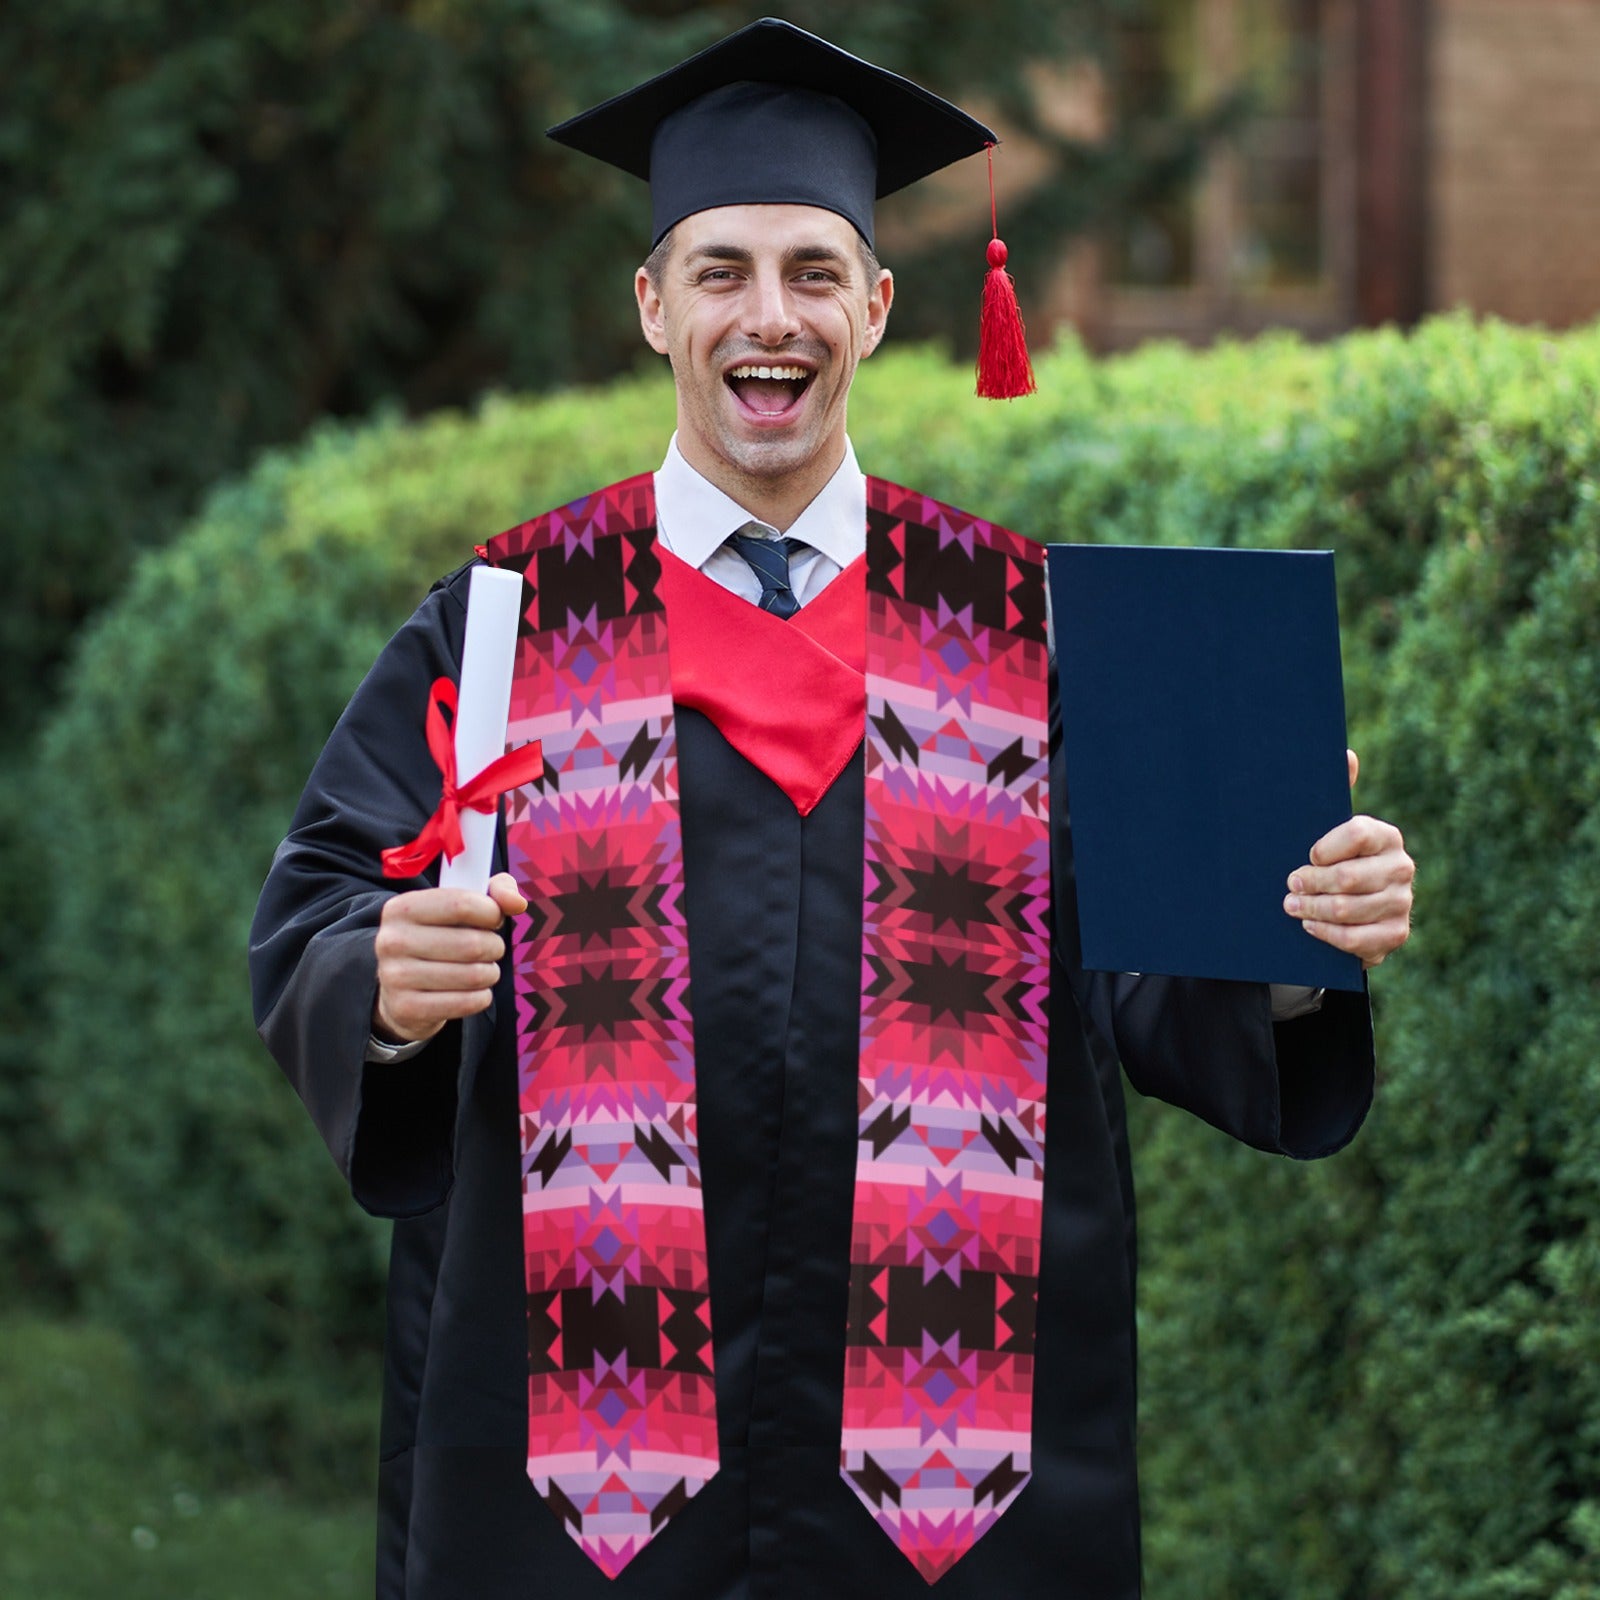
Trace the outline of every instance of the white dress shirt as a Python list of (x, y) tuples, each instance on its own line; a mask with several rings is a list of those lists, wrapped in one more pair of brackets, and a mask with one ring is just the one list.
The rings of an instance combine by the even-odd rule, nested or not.
[[(779, 531), (755, 517), (689, 465), (678, 449), (675, 433), (660, 469), (654, 475), (658, 539), (666, 549), (725, 588), (757, 604), (762, 588), (753, 568), (725, 540), (755, 522), (752, 531), (776, 539)], [(789, 563), (791, 586), (797, 602), (804, 605), (865, 550), (866, 482), (848, 439), (844, 457), (834, 474), (783, 535), (802, 541), (806, 548), (796, 552)]]

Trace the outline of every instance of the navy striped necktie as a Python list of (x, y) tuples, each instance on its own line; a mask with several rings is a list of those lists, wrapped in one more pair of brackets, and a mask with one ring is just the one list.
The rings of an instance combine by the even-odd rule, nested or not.
[(802, 540), (784, 537), (764, 537), (748, 530), (763, 528), (764, 524), (752, 521), (725, 541), (746, 561), (761, 582), (761, 592), (758, 603), (760, 608), (784, 619), (791, 618), (799, 608), (799, 602), (793, 592), (790, 581), (789, 563), (794, 554), (807, 547)]

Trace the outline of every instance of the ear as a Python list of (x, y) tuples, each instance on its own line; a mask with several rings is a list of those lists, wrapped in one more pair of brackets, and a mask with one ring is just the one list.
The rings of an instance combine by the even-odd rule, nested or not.
[(668, 354), (663, 303), (645, 268), (641, 266), (636, 272), (635, 289), (642, 331), (646, 341), (655, 352), (662, 355)]
[(867, 322), (862, 343), (861, 355), (863, 359), (871, 354), (882, 340), (894, 293), (894, 283), (892, 273), (886, 269), (881, 269), (876, 283), (869, 294)]

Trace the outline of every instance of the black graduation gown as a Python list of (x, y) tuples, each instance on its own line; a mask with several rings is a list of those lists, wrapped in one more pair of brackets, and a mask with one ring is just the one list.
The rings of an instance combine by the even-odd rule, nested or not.
[[(382, 1447), (378, 1591), (383, 1600), (736, 1600), (912, 1600), (928, 1588), (838, 1476), (855, 1136), (863, 811), (861, 752), (806, 819), (696, 711), (678, 708), (680, 784), (721, 1472), (614, 1583), (592, 1566), (536, 1494), (523, 1472), (526, 1386), (514, 1045), (508, 977), (492, 1013), (449, 1029), (409, 1063), (363, 1065), (375, 979), (373, 929), (386, 894), (378, 852), (415, 834), (437, 798), (437, 777), (423, 741), (423, 707), (433, 677), (459, 674), (467, 569), (433, 591), (384, 652), (329, 739), (264, 888), (251, 941), (260, 1031), (302, 1097), (360, 1204), (395, 1221)], [(1064, 813), (1054, 820), (1056, 931), (1032, 1481), (998, 1523), (937, 1586), (941, 1600), (1132, 1600), (1139, 1588), (1135, 1399), (1133, 1200), (1118, 1057), (1136, 1085), (1265, 1150), (1312, 1157), (1340, 1147), (1363, 1120), (1374, 1078), (1366, 997), (1329, 992), (1320, 1014), (1274, 1027), (1265, 986), (1085, 974), (1077, 969), (1070, 845)], [(1057, 753), (1052, 792), (1066, 794)]]

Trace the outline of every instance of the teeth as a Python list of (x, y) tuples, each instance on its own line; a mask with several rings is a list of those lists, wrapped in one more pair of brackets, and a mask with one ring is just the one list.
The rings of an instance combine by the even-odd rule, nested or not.
[(764, 366), (746, 365), (734, 369), (728, 374), (731, 379), (772, 379), (802, 381), (809, 376), (807, 370), (796, 366)]

